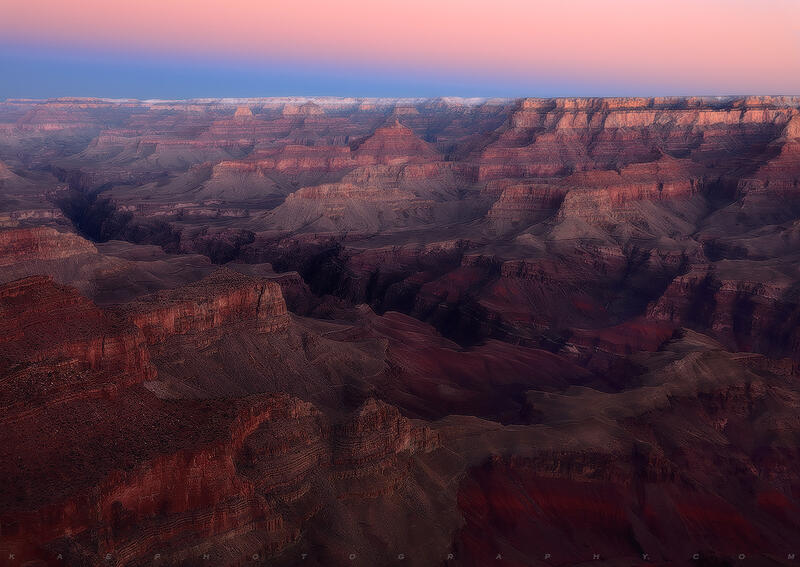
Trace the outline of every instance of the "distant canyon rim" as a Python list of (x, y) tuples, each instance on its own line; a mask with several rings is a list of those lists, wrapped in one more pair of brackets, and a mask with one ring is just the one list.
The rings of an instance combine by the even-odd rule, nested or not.
[(258, 559), (274, 566), (692, 565), (796, 565), (800, 550), (800, 96), (620, 98), (420, 99), (306, 97), (172, 100), (77, 98), (0, 100), (0, 560), (27, 566), (107, 566), (184, 565), (245, 566)]

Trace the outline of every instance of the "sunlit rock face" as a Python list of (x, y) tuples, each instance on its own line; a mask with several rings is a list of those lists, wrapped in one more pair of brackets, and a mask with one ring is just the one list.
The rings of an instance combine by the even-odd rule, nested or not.
[(800, 421), (800, 270), (800, 98), (756, 96), (489, 100), (318, 98), (167, 101), (72, 99), (0, 102), (0, 552), (21, 565), (119, 566), (174, 565), (430, 565), (641, 564), (734, 564), (742, 553), (752, 564), (790, 565), (800, 537)]

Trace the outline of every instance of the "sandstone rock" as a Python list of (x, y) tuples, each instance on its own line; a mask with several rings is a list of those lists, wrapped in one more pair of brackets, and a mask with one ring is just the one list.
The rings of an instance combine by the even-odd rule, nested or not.
[(412, 130), (402, 125), (396, 118), (393, 123), (376, 129), (374, 133), (358, 145), (354, 152), (355, 159), (361, 165), (379, 164), (392, 165), (414, 162), (436, 161), (440, 158), (436, 149), (416, 136)]
[(701, 145), (697, 156), (718, 154), (726, 131), (737, 130), (745, 143), (764, 143), (772, 138), (785, 127), (793, 112), (787, 101), (766, 99), (746, 101), (742, 108), (711, 107), (705, 101), (698, 101), (699, 109), (686, 99), (525, 99), (511, 117), (507, 128), (496, 141), (485, 149), (480, 158), (480, 175), (482, 179), (563, 174), (571, 171), (620, 167), (630, 163), (652, 159), (658, 152), (685, 149), (688, 140), (697, 140)]
[(779, 153), (756, 171), (753, 177), (740, 180), (737, 192), (743, 197), (745, 201), (754, 200), (761, 196), (785, 198), (796, 200), (800, 194), (800, 114), (795, 114), (787, 124), (779, 143)]
[(268, 333), (283, 330), (288, 326), (288, 314), (279, 286), (272, 282), (255, 279), (227, 269), (220, 269), (198, 282), (179, 288), (139, 298), (135, 303), (125, 305), (122, 310), (132, 323), (141, 329), (149, 344), (161, 342), (171, 335), (204, 332), (239, 320), (254, 320), (260, 332)]
[(309, 97), (148, 101), (68, 98), (0, 101), (0, 225), (15, 229), (0, 232), (0, 551), (14, 553), (19, 563), (89, 565), (148, 565), (157, 551), (165, 564), (234, 566), (252, 563), (255, 553), (268, 564), (353, 565), (395, 564), (401, 551), (410, 567), (438, 566), (452, 550), (461, 565), (530, 564), (547, 551), (558, 564), (584, 564), (597, 551), (609, 563), (680, 563), (699, 550), (718, 549), (723, 562), (743, 552), (753, 564), (781, 562), (799, 535), (798, 423), (800, 354), (797, 253), (800, 243), (797, 96), (521, 99), (380, 99)]
[(527, 184), (511, 185), (503, 189), (501, 195), (489, 211), (487, 216), (491, 222), (501, 230), (520, 228), (542, 220), (555, 213), (564, 198), (566, 191), (563, 187), (543, 183), (539, 185)]
[(234, 114), (234, 118), (245, 120), (253, 117), (252, 111), (249, 107), (245, 106), (241, 106), (236, 109)]
[(299, 105), (295, 104), (289, 104), (285, 105), (282, 112), (284, 116), (311, 116), (324, 114), (324, 109), (311, 101)]
[(9, 379), (2, 394), (5, 407), (14, 407), (26, 403), (51, 403), (63, 397), (87, 396), (92, 391), (116, 392), (122, 387), (149, 379), (154, 375), (142, 334), (133, 326), (113, 315), (102, 311), (72, 288), (62, 286), (43, 276), (34, 276), (0, 285), (0, 331), (3, 355), (0, 370)]
[(96, 254), (97, 250), (91, 243), (75, 234), (60, 232), (52, 228), (38, 227), (0, 231), (0, 267), (23, 262), (30, 262), (62, 259), (83, 254)]

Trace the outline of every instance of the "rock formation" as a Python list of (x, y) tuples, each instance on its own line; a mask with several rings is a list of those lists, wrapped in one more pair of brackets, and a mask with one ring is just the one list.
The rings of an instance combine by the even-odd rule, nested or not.
[(149, 101), (66, 98), (44, 101), (13, 99), (0, 102), (0, 561), (13, 554), (15, 565), (141, 566), (154, 564), (240, 566), (489, 565), (575, 564), (658, 565), (792, 565), (800, 535), (800, 422), (800, 271), (800, 99), (794, 96), (521, 99), (377, 99), (314, 97)]
[(126, 306), (125, 314), (143, 333), (149, 343), (156, 343), (171, 335), (208, 331), (233, 320), (255, 320), (259, 332), (271, 332), (287, 328), (289, 323), (288, 314), (278, 284), (267, 281), (260, 281), (226, 269), (222, 269), (195, 283), (176, 289), (139, 297), (135, 303)]
[(376, 129), (374, 133), (360, 143), (354, 152), (355, 158), (360, 165), (370, 165), (374, 164), (395, 165), (412, 162), (435, 161), (439, 156), (434, 147), (417, 137), (412, 130), (402, 125), (399, 120), (395, 120), (389, 124)]
[(38, 227), (34, 228), (0, 231), (0, 267), (4, 267), (19, 263), (66, 259), (76, 255), (97, 253), (96, 247), (86, 240), (74, 234), (60, 232), (52, 228), (46, 227)]

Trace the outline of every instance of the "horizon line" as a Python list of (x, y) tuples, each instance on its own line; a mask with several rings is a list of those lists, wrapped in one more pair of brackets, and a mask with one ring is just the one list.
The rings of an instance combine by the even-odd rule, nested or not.
[(182, 103), (205, 104), (211, 103), (248, 104), (256, 104), (260, 102), (273, 102), (328, 101), (333, 102), (356, 101), (419, 102), (443, 100), (450, 100), (469, 103), (504, 102), (524, 100), (582, 100), (601, 99), (634, 100), (671, 99), (677, 100), (694, 98), (708, 100), (729, 101), (750, 98), (798, 99), (800, 103), (800, 93), (737, 93), (735, 94), (691, 94), (669, 95), (654, 94), (646, 95), (565, 95), (539, 96), (474, 96), (452, 95), (420, 96), (390, 96), (305, 95), (227, 96), (212, 97), (204, 96), (181, 98), (168, 98), (108, 97), (89, 95), (65, 95), (46, 97), (0, 97), (0, 103), (91, 101), (111, 103), (145, 103), (149, 104), (170, 103)]

